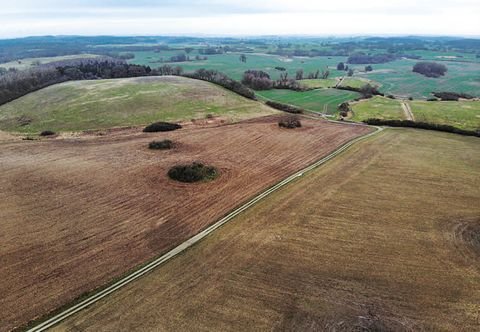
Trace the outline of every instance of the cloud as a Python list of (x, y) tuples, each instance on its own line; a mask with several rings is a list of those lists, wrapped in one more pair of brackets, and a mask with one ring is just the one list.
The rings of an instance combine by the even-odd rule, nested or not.
[(15, 0), (3, 5), (0, 15), (0, 36), (5, 37), (52, 34), (82, 34), (91, 35), (100, 34), (131, 35), (146, 34), (150, 35), (173, 34), (228, 34), (243, 35), (276, 34), (330, 35), (341, 34), (423, 34), (476, 35), (480, 34), (478, 19), (480, 15), (480, 7), (475, 0), (424, 0), (379, 0), (363, 1), (345, 0), (341, 2), (336, 1), (286, 0), (246, 0), (240, 1), (218, 0), (168, 0), (164, 1), (142, 0), (72, 0), (68, 1), (54, 0)]

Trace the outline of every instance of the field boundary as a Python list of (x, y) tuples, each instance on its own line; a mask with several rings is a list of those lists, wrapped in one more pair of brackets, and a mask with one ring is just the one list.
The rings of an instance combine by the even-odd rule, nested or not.
[(59, 313), (45, 320), (27, 331), (32, 332), (38, 332), (47, 330), (67, 318), (95, 303), (124, 286), (150, 272), (170, 259), (186, 250), (240, 214), (266, 197), (302, 176), (332, 159), (346, 150), (355, 143), (368, 138), (381, 132), (384, 128), (375, 126), (376, 130), (365, 135), (357, 137), (348, 141), (324, 157), (310, 165), (298, 171), (257, 195), (205, 229), (163, 255), (144, 265), (118, 280), (109, 286), (95, 293), (90, 295), (78, 303), (71, 306)]

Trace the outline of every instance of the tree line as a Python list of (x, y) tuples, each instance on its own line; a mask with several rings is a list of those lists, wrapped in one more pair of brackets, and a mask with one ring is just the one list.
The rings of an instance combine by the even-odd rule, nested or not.
[(76, 61), (72, 64), (66, 64), (64, 61), (61, 66), (54, 67), (50, 64), (33, 69), (21, 71), (9, 71), (0, 76), (0, 105), (29, 93), (51, 85), (71, 80), (101, 79), (134, 77), (154, 75), (158, 75), (158, 72), (154, 71), (148, 66), (129, 64), (120, 60), (108, 61), (110, 60), (98, 61), (90, 59), (79, 63)]
[(365, 120), (363, 122), (370, 125), (385, 125), (393, 127), (407, 127), (440, 131), (459, 134), (469, 136), (475, 136), (480, 137), (480, 129), (475, 131), (471, 130), (467, 130), (448, 125), (432, 123), (411, 121), (412, 120), (387, 120), (374, 118)]

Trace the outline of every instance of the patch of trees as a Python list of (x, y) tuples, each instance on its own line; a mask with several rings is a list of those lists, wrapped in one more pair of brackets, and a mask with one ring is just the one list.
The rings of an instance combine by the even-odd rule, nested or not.
[(0, 76), (0, 105), (13, 100), (26, 94), (54, 84), (63, 82), (68, 80), (67, 76), (63, 75), (57, 70), (53, 68), (40, 68), (38, 69), (34, 69), (22, 71), (12, 71)]
[(183, 62), (190, 61), (190, 57), (183, 53), (180, 53), (174, 56), (170, 57), (170, 62)]
[(362, 121), (370, 125), (385, 125), (395, 127), (407, 127), (423, 129), (439, 131), (452, 133), (469, 136), (475, 136), (480, 137), (480, 129), (475, 131), (462, 129), (452, 126), (448, 125), (431, 123), (423, 122), (417, 122), (409, 120), (388, 120), (374, 118)]
[(211, 55), (222, 54), (225, 52), (223, 48), (221, 47), (206, 47), (208, 48), (200, 49), (198, 50), (199, 54), (206, 55)]
[(270, 77), (268, 73), (260, 70), (249, 70), (245, 71), (241, 82), (247, 86), (255, 90), (270, 90), (273, 86), (273, 82)]
[(256, 99), (255, 94), (251, 89), (239, 82), (232, 79), (216, 70), (199, 69), (192, 73), (186, 73), (182, 75), (190, 78), (198, 79), (210, 82), (221, 86), (225, 88), (243, 96), (247, 98), (255, 100)]
[(174, 145), (172, 141), (167, 139), (159, 141), (153, 141), (149, 143), (149, 149), (157, 149), (163, 150), (168, 149), (172, 149)]
[(167, 65), (165, 65), (153, 70), (152, 71), (152, 75), (157, 75), (161, 76), (168, 75), (173, 75), (177, 76), (182, 75), (183, 71), (183, 69), (179, 66), (174, 67)]
[(360, 53), (349, 56), (347, 62), (350, 64), (379, 64), (388, 62), (396, 60), (396, 56), (392, 54), (384, 54), (368, 55), (361, 53)]
[(76, 66), (72, 66), (56, 67), (57, 70), (62, 76), (66, 76), (68, 80), (97, 79), (122, 78), (132, 77), (147, 76), (152, 72), (151, 68), (147, 66), (131, 64), (106, 61), (101, 62), (84, 62)]
[(289, 79), (288, 76), (288, 72), (285, 72), (280, 75), (280, 79), (277, 80), (273, 82), (273, 88), (278, 89), (289, 89), (295, 91), (302, 91), (306, 90), (303, 86), (298, 83), (299, 82), (294, 79)]
[(359, 88), (347, 86), (338, 86), (337, 89), (344, 90), (354, 91), (360, 93), (361, 93), (363, 98), (370, 98), (375, 95), (384, 96), (384, 94), (378, 91), (377, 87), (368, 84), (365, 85)]
[(320, 50), (316, 49), (308, 50), (302, 50), (300, 49), (290, 50), (280, 47), (275, 50), (267, 52), (267, 54), (271, 54), (288, 57), (293, 56), (313, 57), (320, 56), (348, 56), (348, 51), (342, 49), (336, 50)]
[(432, 93), (435, 97), (439, 98), (443, 101), (458, 101), (460, 98), (465, 99), (471, 99), (475, 98), (474, 96), (467, 94), (463, 93), (449, 92), (434, 92)]
[(191, 183), (195, 182), (212, 180), (218, 176), (218, 172), (216, 168), (211, 166), (208, 166), (198, 162), (194, 162), (194, 163), (182, 165), (178, 165), (173, 167), (168, 171), (168, 175), (171, 179), (182, 182)]
[(281, 103), (273, 101), (267, 101), (266, 104), (267, 105), (273, 108), (286, 112), (294, 114), (301, 114), (305, 112), (304, 109), (294, 106)]
[(298, 117), (296, 116), (287, 116), (282, 118), (281, 118), (278, 123), (279, 127), (283, 128), (292, 129), (299, 128), (302, 126), (300, 121)]
[[(251, 88), (255, 90), (268, 90), (273, 88), (276, 89), (288, 89), (296, 91), (303, 91), (306, 89), (298, 83), (297, 80), (288, 78), (288, 72), (282, 72), (280, 75), (280, 79), (276, 80), (271, 80), (269, 74), (263, 71), (259, 70), (247, 70), (244, 74), (242, 79), (242, 83)], [(297, 78), (302, 77), (303, 79), (303, 71), (299, 70), (296, 75)]]
[[(326, 79), (329, 77), (330, 73), (329, 69), (320, 71), (318, 68), (315, 72), (311, 72), (306, 75), (306, 78), (309, 79)], [(303, 70), (302, 73), (302, 79), (304, 78), (303, 74)]]
[(338, 109), (340, 116), (345, 117), (349, 116), (348, 115), (348, 111), (349, 113), (351, 110), (350, 106), (348, 102), (344, 102), (340, 104), (337, 109)]
[(367, 65), (366, 67), (365, 65), (365, 72), (369, 72), (373, 71), (373, 67), (371, 65)]
[(162, 122), (156, 122), (146, 126), (143, 130), (143, 132), (163, 132), (176, 130), (182, 128), (182, 126), (178, 124), (174, 123)]
[(286, 71), (286, 68), (285, 67), (277, 66), (274, 68), (279, 71)]
[(444, 76), (447, 71), (447, 67), (445, 65), (433, 62), (419, 62), (414, 65), (414, 66), (412, 70), (414, 72), (419, 73), (425, 76), (433, 78), (437, 78), (441, 76)]
[(345, 64), (342, 62), (341, 62), (337, 64), (337, 70), (342, 71), (345, 69)]

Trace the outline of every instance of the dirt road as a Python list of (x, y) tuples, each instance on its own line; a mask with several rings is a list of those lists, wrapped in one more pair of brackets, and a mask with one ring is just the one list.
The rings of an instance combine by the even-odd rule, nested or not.
[(411, 110), (410, 106), (407, 101), (402, 101), (401, 105), (406, 117), (406, 119), (411, 121), (415, 121), (413, 113)]

